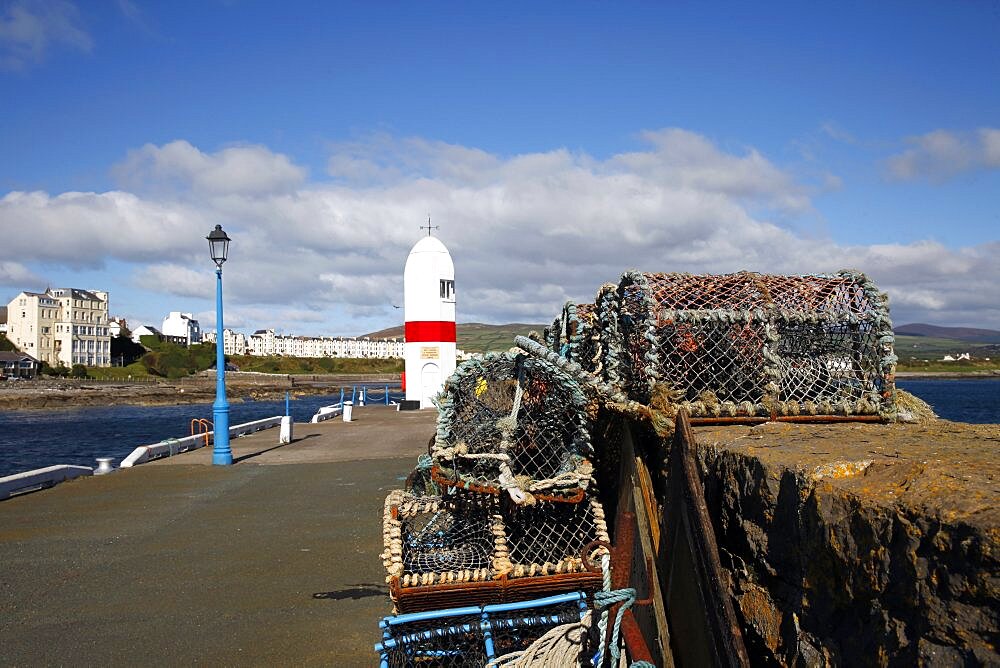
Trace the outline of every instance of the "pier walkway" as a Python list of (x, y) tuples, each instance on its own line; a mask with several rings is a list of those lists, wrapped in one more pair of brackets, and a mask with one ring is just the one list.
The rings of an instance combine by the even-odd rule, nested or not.
[(234, 467), (212, 467), (210, 447), (101, 477), (84, 478), (0, 503), (0, 665), (376, 665), (377, 620), (391, 610), (380, 555), (383, 500), (390, 489), (400, 487), (434, 432), (436, 411), (397, 412), (387, 407), (356, 408), (352, 424), (337, 419), (317, 424), (295, 424), (293, 443), (279, 447), (277, 429), (233, 440)]

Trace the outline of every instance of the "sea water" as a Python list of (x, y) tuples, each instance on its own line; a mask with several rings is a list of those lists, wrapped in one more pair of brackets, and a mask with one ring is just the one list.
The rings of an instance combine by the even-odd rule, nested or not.
[[(67, 409), (0, 412), (0, 477), (55, 464), (74, 464), (94, 467), (96, 457), (113, 457), (118, 462), (139, 446), (190, 435), (190, 421), (195, 418), (212, 419), (212, 404), (149, 407), (133, 406), (85, 407)], [(930, 403), (939, 416), (949, 420), (976, 423), (1000, 423), (1000, 379), (900, 379), (897, 385)], [(230, 404), (230, 425), (285, 414), (285, 401), (253, 401)], [(305, 396), (289, 402), (294, 422), (307, 422), (320, 406), (336, 403), (340, 397), (339, 393), (334, 396)]]
[[(212, 403), (168, 406), (131, 406), (127, 405), (22, 411), (0, 411), (0, 477), (56, 464), (74, 464), (94, 467), (96, 457), (113, 457), (115, 465), (139, 446), (157, 443), (168, 438), (178, 438), (190, 435), (191, 420), (198, 418), (212, 420)], [(285, 400), (234, 402), (230, 403), (230, 426), (285, 414)], [(339, 389), (336, 395), (317, 395), (305, 396), (289, 401), (290, 413), (296, 423), (308, 422), (320, 407), (337, 403), (340, 399)], [(372, 404), (384, 401), (383, 385), (370, 390)], [(350, 389), (345, 398), (351, 399)]]
[(963, 378), (941, 379), (913, 378), (896, 380), (897, 387), (911, 393), (930, 404), (939, 417), (952, 421), (974, 423), (1000, 423), (1000, 378)]

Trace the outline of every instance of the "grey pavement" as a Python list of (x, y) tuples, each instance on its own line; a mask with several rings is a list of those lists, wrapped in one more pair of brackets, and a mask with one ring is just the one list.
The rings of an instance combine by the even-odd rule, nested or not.
[(378, 665), (372, 646), (378, 639), (377, 621), (391, 610), (380, 557), (382, 503), (389, 490), (400, 486), (434, 431), (435, 411), (397, 413), (388, 407), (355, 408), (357, 421), (347, 424), (338, 419), (316, 425), (297, 424), (293, 443), (278, 447), (276, 429), (233, 440), (234, 467), (210, 467), (210, 448), (98, 477), (80, 479), (0, 503), (0, 665), (315, 665), (358, 666)]

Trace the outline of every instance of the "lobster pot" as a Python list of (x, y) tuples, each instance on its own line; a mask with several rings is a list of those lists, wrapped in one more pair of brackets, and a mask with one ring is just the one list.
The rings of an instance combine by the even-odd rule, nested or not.
[[(496, 573), (493, 563), (497, 552), (497, 541), (502, 539), (502, 528), (495, 510), (494, 498), (488, 496), (462, 495), (446, 499), (433, 496), (415, 496), (398, 490), (390, 493), (385, 501), (383, 521), (384, 550), (382, 557), (392, 592), (434, 585), (450, 585), (461, 588), (477, 582), (490, 582)], [(485, 602), (490, 602), (489, 592), (484, 592)]]
[(536, 640), (554, 627), (569, 624), (580, 624), (588, 609), (586, 595), (579, 591), (512, 604), (498, 604), (445, 609), (386, 617), (380, 622), (383, 638), (375, 647), (383, 667), (447, 667), (482, 666), (498, 657), (525, 650)]
[(544, 346), (556, 353), (560, 351), (562, 343), (562, 319), (558, 317), (553, 320), (552, 325), (544, 329)]
[(505, 505), (503, 513), (505, 558), (509, 563), (509, 578), (523, 578), (592, 571), (595, 563), (599, 565), (599, 556), (606, 553), (606, 549), (598, 544), (610, 542), (602, 505), (595, 499), (589, 498), (580, 504), (543, 503), (527, 506)]
[(618, 286), (607, 282), (599, 290), (595, 298), (592, 320), (596, 333), (592, 338), (596, 349), (594, 354), (595, 362), (592, 373), (606, 383), (621, 389), (625, 386), (622, 376), (625, 362), (622, 340), (619, 330), (619, 309)]
[(577, 382), (556, 366), (543, 359), (507, 352), (463, 362), (448, 381), (439, 400), (439, 413), (436, 437), (431, 452), (434, 465), (432, 474), (439, 487), (458, 487), (489, 494), (498, 494), (506, 488), (514, 498), (580, 502), (590, 481), (592, 470), (589, 460), (591, 449), (586, 400)]
[[(602, 587), (599, 555), (606, 553), (604, 547), (590, 544), (597, 540), (608, 540), (602, 512), (594, 500), (583, 504), (541, 503), (536, 507), (548, 509), (526, 515), (501, 511), (496, 496), (466, 493), (445, 497), (417, 497), (398, 490), (390, 493), (386, 500), (383, 519), (384, 551), (382, 555), (392, 600), (397, 612), (411, 612), (473, 604), (478, 605), (517, 601), (575, 590), (594, 591)], [(544, 521), (543, 526), (533, 529), (524, 526), (525, 521)], [(510, 520), (515, 539), (509, 542), (506, 527)], [(550, 544), (543, 546), (543, 531), (552, 534)], [(577, 511), (573, 512), (558, 511), (559, 507)], [(562, 525), (558, 522), (570, 522), (572, 526)], [(511, 544), (518, 546), (512, 554)]]
[(562, 335), (553, 350), (568, 360), (578, 363), (585, 370), (593, 372), (599, 363), (600, 351), (598, 330), (594, 327), (596, 313), (594, 304), (576, 304), (571, 301), (567, 301), (564, 306), (560, 317), (557, 331)]
[(663, 383), (670, 402), (687, 408), (693, 417), (829, 415), (886, 415), (893, 412), (893, 379), (895, 360), (887, 299), (862, 273), (844, 271), (835, 275), (779, 276), (744, 272), (727, 275), (654, 274), (626, 273), (619, 284), (617, 325), (622, 348), (619, 383), (634, 400), (649, 403), (655, 383)]

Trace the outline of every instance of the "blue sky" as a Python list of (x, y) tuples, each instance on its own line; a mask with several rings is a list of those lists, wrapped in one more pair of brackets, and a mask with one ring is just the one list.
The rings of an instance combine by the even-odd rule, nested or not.
[(245, 329), (272, 327), (302, 334), (356, 334), (399, 323), (404, 259), (429, 213), (455, 258), (460, 321), (549, 321), (566, 299), (589, 301), (599, 286), (631, 268), (653, 271), (817, 273), (852, 267), (866, 271), (891, 295), (895, 322), (1000, 327), (1000, 2), (702, 3), (187, 2), (0, 0), (0, 301), (48, 284), (110, 290), (113, 312), (135, 323), (156, 323), (172, 310), (192, 311), (211, 325), (214, 284), (203, 237), (218, 222), (235, 238), (226, 271), (227, 323)]

